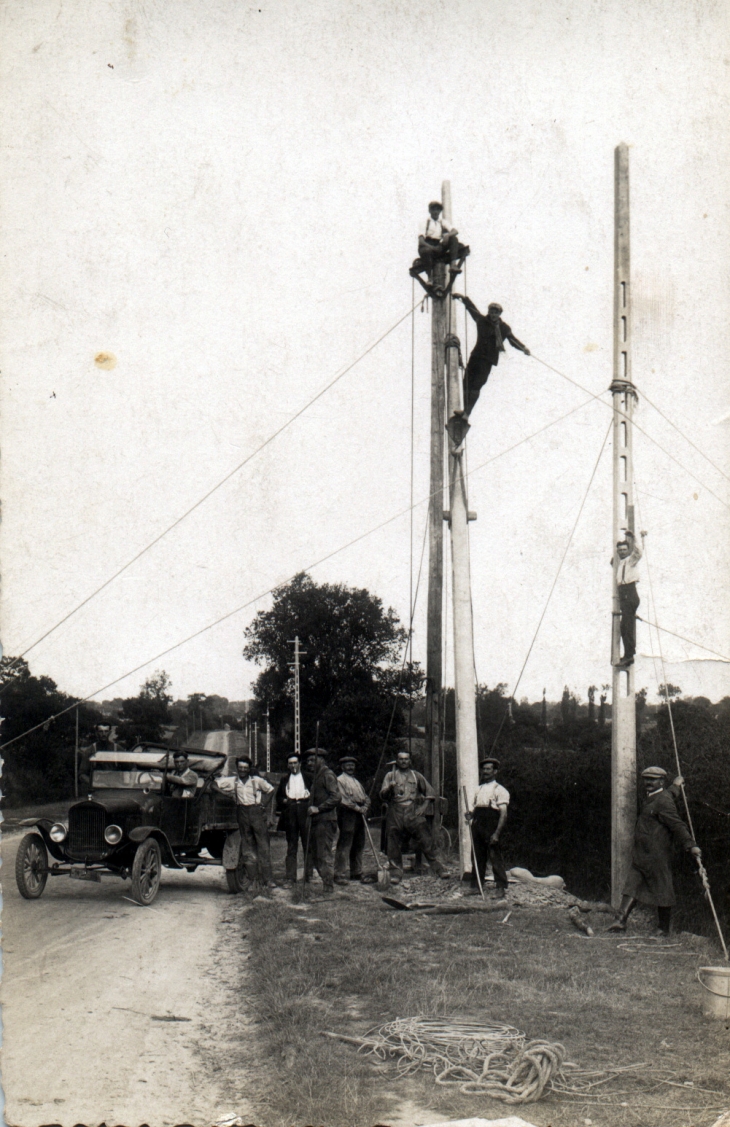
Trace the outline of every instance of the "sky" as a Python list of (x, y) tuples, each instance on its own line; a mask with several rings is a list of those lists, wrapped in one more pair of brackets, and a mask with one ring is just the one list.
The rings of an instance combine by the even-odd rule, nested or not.
[[(275, 1), (205, 0), (36, 0), (4, 7), (2, 203), (2, 644), (6, 655), (28, 651), (30, 667), (76, 695), (131, 696), (156, 668), (168, 671), (176, 698), (198, 691), (245, 699), (258, 670), (243, 660), (244, 630), (278, 585), (312, 565), (312, 578), (368, 588), (407, 621), (412, 572), (418, 569), (428, 496), (430, 316), (414, 305), (409, 268), (427, 204), (451, 181), (454, 222), (472, 251), (462, 280), (479, 308), (494, 300), (533, 358), (508, 349), (474, 409), (468, 449), (476, 668), (479, 682), (514, 687), (555, 579), (555, 587), (516, 694), (533, 698), (610, 682), (611, 447), (608, 439), (574, 533), (569, 539), (611, 419), (614, 147), (630, 145), (634, 381), (640, 393), (635, 450), (639, 526), (648, 532), (639, 611), (685, 638), (730, 657), (728, 235), (730, 37), (727, 6), (714, 0), (469, 0)], [(636, 686), (655, 690), (665, 677), (691, 695), (730, 694), (730, 664), (665, 633), (662, 670), (655, 637), (640, 623)], [(37, 646), (33, 644), (245, 460), (403, 317), (402, 323), (171, 532)], [(420, 586), (414, 622), (414, 658), (425, 660), (425, 587)], [(177, 644), (226, 614), (225, 621), (183, 645)], [(409, 516), (413, 444), (413, 567)], [(465, 353), (475, 330), (458, 321)], [(594, 401), (535, 356), (587, 388)], [(536, 438), (529, 435), (586, 403)]]

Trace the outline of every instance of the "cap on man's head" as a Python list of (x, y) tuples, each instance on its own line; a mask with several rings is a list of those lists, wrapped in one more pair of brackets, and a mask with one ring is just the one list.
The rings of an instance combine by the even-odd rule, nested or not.
[(100, 722), (96, 724), (96, 729), (99, 730), (101, 729), (110, 730), (111, 726), (108, 722)]
[(327, 754), (324, 748), (319, 748), (311, 747), (302, 753), (302, 758), (305, 759), (312, 756), (318, 756)]
[(480, 767), (486, 764), (492, 764), (496, 770), (501, 765), (499, 760), (493, 757), (486, 757), (480, 761)]
[(667, 777), (667, 772), (660, 767), (654, 766), (645, 768), (641, 773), (641, 777), (652, 779), (662, 779)]
[(184, 750), (180, 749), (176, 749), (173, 753), (173, 759), (181, 758), (188, 759), (188, 753)]
[(429, 210), (437, 207), (440, 211), (443, 210), (443, 204), (439, 201), (431, 201), (428, 206)]
[(352, 755), (345, 755), (339, 759), (339, 763), (342, 765), (349, 763), (357, 764), (357, 758)]
[(488, 311), (497, 311), (500, 315), (503, 311), (503, 307), (498, 303), (490, 303), (488, 307)]

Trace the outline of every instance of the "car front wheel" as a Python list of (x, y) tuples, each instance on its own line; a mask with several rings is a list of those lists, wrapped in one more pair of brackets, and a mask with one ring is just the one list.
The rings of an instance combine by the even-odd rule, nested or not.
[(37, 833), (29, 833), (21, 840), (16, 857), (15, 869), (17, 886), (22, 897), (28, 899), (36, 899), (42, 895), (48, 878), (48, 856), (46, 846), (42, 838)]
[(160, 885), (162, 865), (159, 843), (151, 836), (140, 844), (135, 853), (132, 870), (132, 895), (137, 902), (145, 906), (151, 904), (157, 894)]

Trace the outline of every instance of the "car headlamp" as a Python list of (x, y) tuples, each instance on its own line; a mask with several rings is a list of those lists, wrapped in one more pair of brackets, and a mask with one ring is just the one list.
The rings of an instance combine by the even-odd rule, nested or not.
[(49, 832), (50, 840), (56, 843), (62, 842), (67, 837), (67, 827), (61, 823), (54, 823)]
[(111, 845), (116, 845), (121, 839), (123, 835), (123, 830), (117, 825), (114, 824), (107, 826), (104, 832), (104, 837), (106, 842)]

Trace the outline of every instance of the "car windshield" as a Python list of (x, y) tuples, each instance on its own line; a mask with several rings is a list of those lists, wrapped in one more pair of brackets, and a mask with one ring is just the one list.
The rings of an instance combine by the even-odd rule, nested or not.
[(107, 789), (109, 788), (162, 790), (163, 774), (162, 769), (142, 765), (126, 764), (94, 764), (92, 785), (93, 789)]

